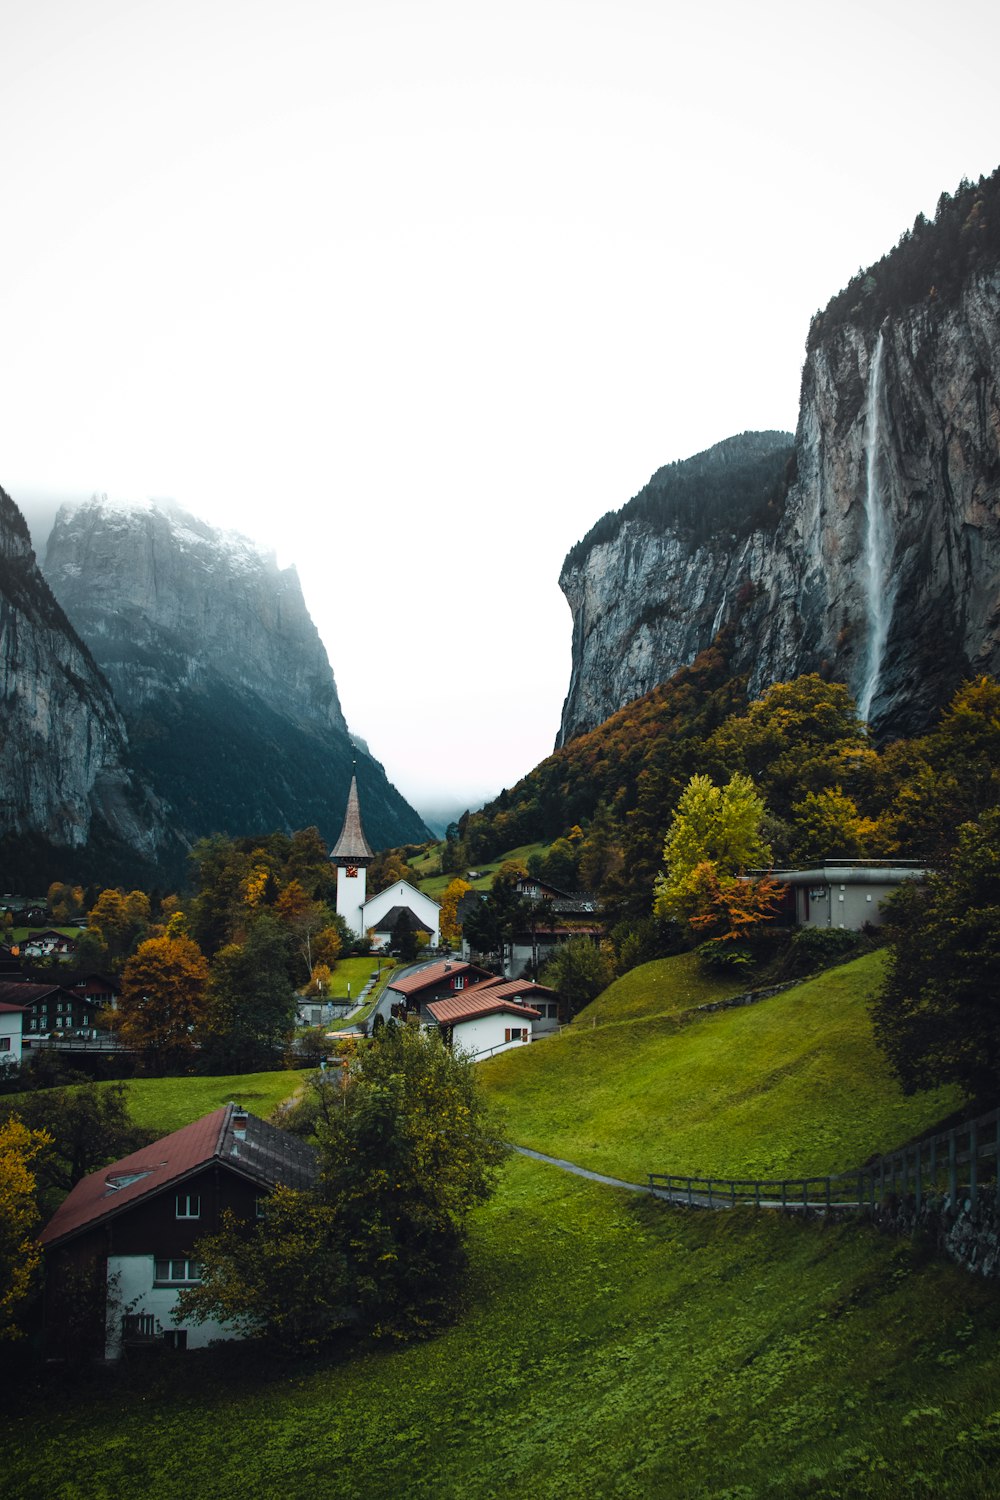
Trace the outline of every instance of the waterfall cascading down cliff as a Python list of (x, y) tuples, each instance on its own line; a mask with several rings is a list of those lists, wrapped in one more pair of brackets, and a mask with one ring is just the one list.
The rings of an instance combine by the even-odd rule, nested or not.
[(880, 329), (870, 363), (865, 419), (866, 468), (865, 503), (864, 588), (867, 633), (866, 650), (862, 662), (864, 674), (855, 692), (859, 717), (868, 722), (878, 688), (892, 614), (894, 592), (890, 582), (891, 531), (887, 521), (887, 508), (880, 481), (880, 464), (882, 441), (881, 407), (884, 334)]
[(745, 674), (751, 695), (810, 671), (849, 684), (877, 739), (922, 733), (967, 677), (1000, 670), (1000, 266), (990, 264), (970, 274), (947, 303), (940, 297), (863, 322), (844, 316), (828, 328), (819, 314), (810, 333), (789, 487), (774, 522), (741, 530), (727, 519), (697, 536), (677, 520), (647, 516), (631, 502), (597, 524), (566, 558), (560, 582), (573, 614), (573, 660), (558, 745), (588, 730), (692, 661), (720, 627), (726, 628), (728, 660), (733, 674)]

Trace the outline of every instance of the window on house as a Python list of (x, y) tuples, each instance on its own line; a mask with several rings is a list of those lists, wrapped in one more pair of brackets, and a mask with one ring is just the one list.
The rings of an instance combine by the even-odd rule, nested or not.
[(257, 1219), (264, 1219), (266, 1210), (266, 1196), (258, 1196), (256, 1199), (256, 1215)]
[(176, 1199), (176, 1218), (181, 1219), (195, 1219), (200, 1218), (200, 1195), (186, 1194), (177, 1194)]
[(505, 1031), (505, 1041), (520, 1041), (525, 1039), (525, 1028), (507, 1028)]
[(156, 1259), (154, 1263), (154, 1284), (160, 1286), (182, 1286), (186, 1284), (199, 1283), (202, 1278), (200, 1261), (185, 1259)]
[(167, 1330), (162, 1333), (162, 1339), (164, 1344), (169, 1348), (174, 1350), (183, 1351), (187, 1349), (187, 1330), (183, 1329), (176, 1330)]
[(9, 1035), (0, 1036), (0, 1052), (7, 1052), (11, 1050), (11, 1039)]

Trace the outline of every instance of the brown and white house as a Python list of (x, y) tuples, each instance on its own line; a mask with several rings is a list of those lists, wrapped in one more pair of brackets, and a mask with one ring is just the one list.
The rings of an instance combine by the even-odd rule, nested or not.
[(180, 1291), (201, 1279), (195, 1246), (202, 1237), (218, 1231), (225, 1209), (249, 1225), (262, 1213), (265, 1200), (278, 1184), (298, 1189), (310, 1187), (317, 1178), (316, 1154), (310, 1146), (231, 1103), (78, 1182), (39, 1237), (45, 1252), (45, 1315), (47, 1348), (58, 1353), (65, 1327), (81, 1313), (74, 1301), (83, 1285), (97, 1286), (90, 1332), (94, 1347), (112, 1360), (128, 1345), (162, 1342), (176, 1348), (192, 1348), (241, 1335), (223, 1323), (209, 1322), (180, 1326), (172, 1319)]
[(538, 1010), (498, 994), (496, 987), (477, 987), (478, 994), (473, 991), (429, 1003), (427, 1009), (432, 1019), (440, 1028), (444, 1043), (474, 1061), (531, 1043), (533, 1025), (541, 1018)]
[(457, 960), (443, 960), (423, 965), (414, 972), (391, 980), (388, 989), (392, 1002), (404, 1005), (408, 1011), (419, 1011), (422, 1019), (427, 1020), (425, 1013), (431, 1001), (450, 997), (479, 981), (496, 978), (486, 969), (473, 963)]

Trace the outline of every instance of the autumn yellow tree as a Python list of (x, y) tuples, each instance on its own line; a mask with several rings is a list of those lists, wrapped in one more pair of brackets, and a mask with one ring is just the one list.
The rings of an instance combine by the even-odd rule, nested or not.
[(117, 1016), (117, 1031), (122, 1042), (140, 1051), (150, 1072), (162, 1073), (191, 1059), (195, 1048), (195, 1032), (205, 1017), (209, 967), (200, 949), (190, 937), (181, 934), (147, 939), (125, 965)]
[(457, 943), (461, 936), (461, 927), (457, 918), (457, 908), (462, 898), (472, 887), (468, 882), (460, 878), (455, 878), (449, 883), (441, 899), (440, 930), (442, 940), (450, 944)]
[(31, 1282), (40, 1261), (41, 1251), (33, 1235), (39, 1219), (33, 1160), (44, 1147), (51, 1144), (51, 1137), (43, 1131), (29, 1129), (18, 1118), (10, 1118), (0, 1126), (0, 1340), (20, 1337), (14, 1321), (18, 1309), (30, 1290)]

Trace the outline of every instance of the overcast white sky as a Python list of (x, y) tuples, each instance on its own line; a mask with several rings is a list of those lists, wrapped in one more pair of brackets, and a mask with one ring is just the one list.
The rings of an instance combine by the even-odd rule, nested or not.
[(809, 316), (947, 191), (1000, 163), (999, 8), (993, 0), (954, 0), (945, 10), (897, 0), (681, 4), (666, 0), (503, 0), (9, 0), (1, 6), (0, 482), (34, 519), (56, 498), (170, 496), (211, 523), (238, 528), (297, 565), (308, 605), (329, 651), (346, 717), (421, 811), (479, 804), (551, 751), (570, 671), (570, 615), (556, 581), (565, 552), (603, 512), (625, 503), (657, 467), (747, 428), (793, 427)]

